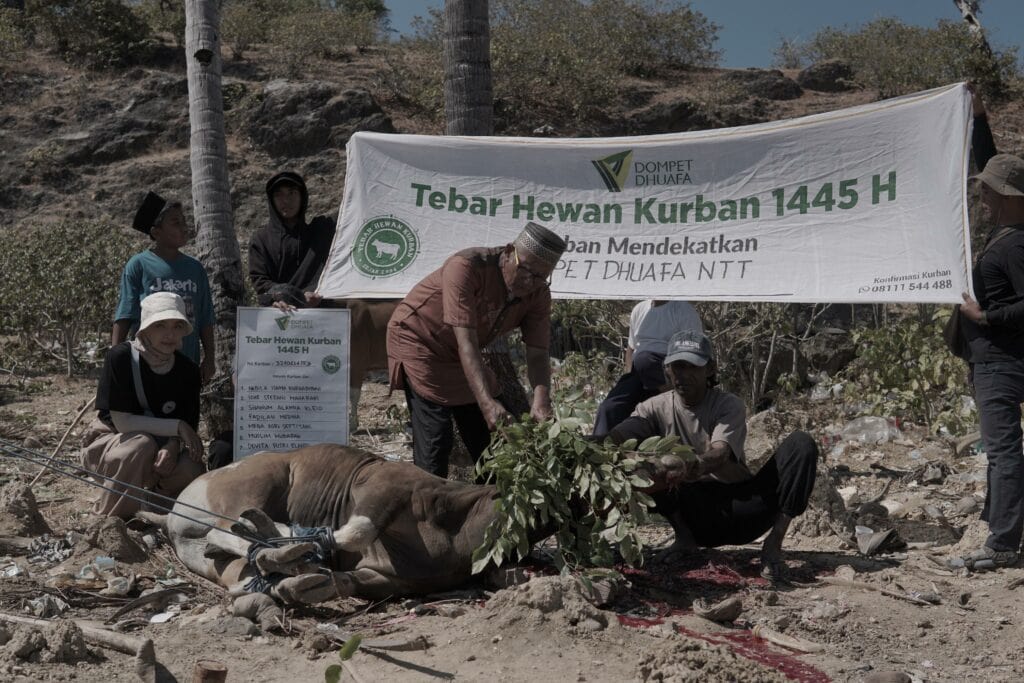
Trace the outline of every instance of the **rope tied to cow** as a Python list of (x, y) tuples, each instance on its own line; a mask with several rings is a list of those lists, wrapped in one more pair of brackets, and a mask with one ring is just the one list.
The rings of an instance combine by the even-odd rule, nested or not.
[(331, 564), (336, 548), (333, 531), (330, 527), (305, 527), (298, 525), (290, 525), (291, 536), (264, 539), (264, 545), (251, 544), (247, 552), (246, 561), (253, 574), (252, 578), (244, 585), (244, 589), (249, 592), (269, 593), (271, 589), (288, 576), (278, 572), (264, 573), (257, 563), (257, 556), (269, 546), (277, 548), (300, 543), (310, 543), (314, 546), (313, 550), (304, 554), (299, 561), (320, 565), (322, 573), (329, 573), (327, 567)]

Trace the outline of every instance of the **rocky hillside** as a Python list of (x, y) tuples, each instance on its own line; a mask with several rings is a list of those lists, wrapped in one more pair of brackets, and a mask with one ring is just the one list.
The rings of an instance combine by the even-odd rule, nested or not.
[[(152, 63), (116, 72), (96, 72), (74, 68), (46, 53), (30, 50), (21, 61), (0, 63), (0, 221), (7, 226), (63, 220), (98, 219), (127, 227), (139, 195), (145, 188), (188, 199), (190, 193), (188, 99), (183, 55), (167, 46)], [(352, 54), (349, 61), (316, 62), (301, 81), (274, 79), (267, 57), (254, 49), (241, 61), (225, 60), (223, 85), (231, 181), (237, 231), (243, 244), (264, 219), (263, 182), (275, 171), (289, 167), (305, 176), (311, 188), (311, 213), (336, 213), (341, 198), (345, 171), (345, 143), (356, 130), (440, 134), (440, 125), (395, 97), (385, 88), (386, 57), (381, 49)], [(876, 99), (876, 93), (858, 87), (849, 71), (826, 64), (824, 68), (802, 73), (767, 70), (666, 70), (647, 79), (631, 79), (620, 103), (597, 120), (575, 127), (554, 118), (541, 127), (528, 126), (502, 115), (502, 102), (496, 103), (498, 134), (559, 136), (649, 134), (749, 124), (850, 106)], [(1024, 105), (1015, 102), (996, 107), (993, 116), (998, 143), (1006, 150), (1024, 150)]]

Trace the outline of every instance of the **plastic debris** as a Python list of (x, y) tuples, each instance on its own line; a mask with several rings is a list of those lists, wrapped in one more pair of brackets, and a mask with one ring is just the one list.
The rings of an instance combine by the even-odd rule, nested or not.
[(11, 563), (0, 568), (0, 577), (7, 578), (12, 578), (20, 576), (26, 576), (27, 572), (21, 567), (15, 563)]
[(25, 610), (34, 616), (41, 618), (47, 618), (61, 615), (69, 608), (69, 604), (63, 600), (51, 595), (47, 594), (37, 598), (28, 600), (25, 606)]
[(150, 619), (150, 623), (156, 623), (154, 624), (164, 623), (173, 619), (177, 614), (173, 612), (162, 612), (153, 615)]
[(44, 534), (31, 542), (28, 562), (35, 564), (56, 564), (70, 557), (73, 551), (73, 546), (80, 536), (75, 532), (69, 532), (63, 537), (53, 537), (49, 534)]
[(870, 444), (881, 444), (886, 443), (901, 436), (900, 429), (890, 424), (886, 418), (875, 416), (862, 416), (851, 421), (844, 427), (841, 433), (844, 440)]

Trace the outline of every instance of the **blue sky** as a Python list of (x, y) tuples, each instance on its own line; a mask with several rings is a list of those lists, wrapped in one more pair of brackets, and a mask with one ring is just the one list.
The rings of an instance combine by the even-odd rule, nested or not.
[[(701, 12), (720, 27), (717, 48), (723, 52), (721, 65), (728, 68), (765, 67), (772, 63), (772, 51), (784, 37), (803, 41), (825, 26), (855, 28), (875, 18), (895, 16), (908, 24), (933, 27), (940, 18), (959, 21), (961, 17), (952, 0), (699, 0), (690, 3), (693, 8)], [(997, 49), (1024, 43), (1024, 0), (982, 0), (979, 20), (987, 32), (991, 44)], [(425, 15), (427, 7), (443, 5), (443, 0), (384, 0), (391, 13), (392, 27), (401, 33), (408, 32), (411, 19), (417, 15)]]

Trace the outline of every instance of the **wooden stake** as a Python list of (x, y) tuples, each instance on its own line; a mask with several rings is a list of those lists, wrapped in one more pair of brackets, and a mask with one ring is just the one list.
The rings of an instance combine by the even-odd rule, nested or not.
[(227, 675), (227, 667), (223, 663), (213, 660), (200, 660), (196, 662), (193, 672), (192, 683), (224, 683)]
[[(85, 412), (91, 408), (95, 402), (95, 397), (92, 397), (83, 407), (76, 416), (60, 440), (50, 457), (51, 459), (55, 458), (71, 432), (81, 419)], [(49, 471), (50, 468), (44, 466), (35, 476), (29, 484), (29, 488), (33, 488), (44, 472)]]

